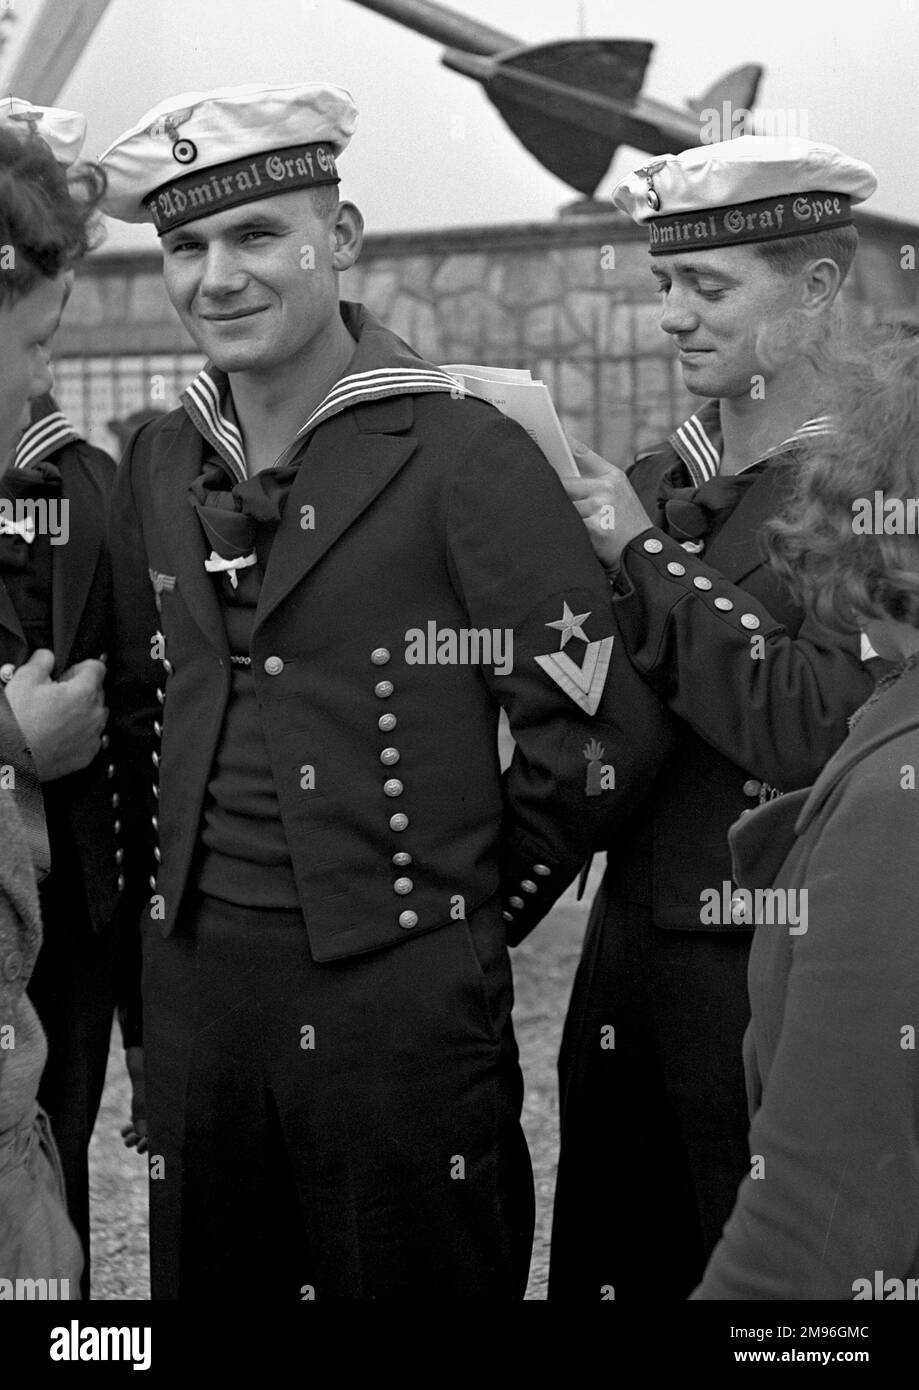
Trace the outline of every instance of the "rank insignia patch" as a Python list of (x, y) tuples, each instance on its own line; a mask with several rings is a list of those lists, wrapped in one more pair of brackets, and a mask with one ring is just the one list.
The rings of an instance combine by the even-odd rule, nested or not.
[[(590, 612), (574, 614), (565, 601), (562, 618), (545, 625), (560, 632), (560, 646), (557, 652), (535, 656), (535, 660), (551, 679), (581, 708), (590, 716), (595, 713), (600, 701), (608, 673), (614, 637), (610, 636), (596, 641), (588, 641), (582, 625), (590, 616)], [(570, 638), (577, 638), (585, 642), (586, 648), (579, 666), (563, 649)]]

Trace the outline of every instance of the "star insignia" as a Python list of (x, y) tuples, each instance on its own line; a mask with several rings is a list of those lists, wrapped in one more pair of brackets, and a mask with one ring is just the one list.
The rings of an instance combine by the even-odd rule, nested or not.
[(580, 638), (586, 642), (590, 642), (581, 625), (591, 615), (591, 611), (579, 614), (573, 614), (566, 601), (563, 604), (563, 615), (561, 619), (545, 624), (549, 628), (559, 630), (561, 634), (560, 650), (563, 650), (567, 642), (572, 636)]

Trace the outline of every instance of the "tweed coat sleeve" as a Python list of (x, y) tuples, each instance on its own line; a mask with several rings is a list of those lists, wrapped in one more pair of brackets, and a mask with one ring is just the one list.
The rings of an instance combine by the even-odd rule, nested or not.
[(26, 832), (11, 789), (2, 789), (0, 793), (0, 1091), (3, 1085), (4, 1064), (16, 1042), (16, 1033), (21, 1001), (36, 961), (42, 938), (36, 879)]
[[(448, 518), (448, 565), (473, 627), (506, 630), (513, 634), (513, 664), (510, 673), (482, 672), (507, 714), (517, 747), (505, 780), (507, 807), (504, 868), (509, 940), (517, 942), (535, 925), (593, 850), (605, 847), (647, 796), (673, 744), (673, 721), (662, 703), (631, 665), (616, 626), (608, 581), (590, 546), (585, 529), (552, 469), (518, 424), (491, 413), (471, 435), (453, 481)], [(596, 709), (588, 710), (558, 678), (556, 657), (561, 652), (582, 669), (584, 684), (595, 655), (609, 662)], [(564, 633), (565, 614), (581, 618)]]
[[(855, 1279), (872, 1279), (875, 1269), (900, 1279), (919, 1270), (919, 1153), (917, 1055), (907, 1030), (916, 1026), (919, 995), (919, 796), (901, 787), (901, 764), (916, 764), (916, 734), (883, 747), (846, 778), (800, 871), (793, 876), (807, 891), (807, 931), (794, 939), (786, 981), (750, 977), (754, 1019), (747, 1041), (748, 1078), (763, 1088), (750, 1133), (751, 1154), (762, 1158), (761, 1176), (743, 1178), (735, 1208), (693, 1298), (703, 1300), (853, 1299)], [(779, 933), (788, 929), (767, 923), (756, 932)], [(755, 1043), (768, 1055), (757, 1063)]]

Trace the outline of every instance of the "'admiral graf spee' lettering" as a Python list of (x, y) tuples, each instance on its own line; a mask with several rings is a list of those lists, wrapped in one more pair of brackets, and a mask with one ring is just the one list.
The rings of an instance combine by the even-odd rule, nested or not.
[(280, 192), (339, 181), (332, 148), (320, 142), (286, 148), (188, 173), (158, 188), (144, 200), (159, 233), (164, 233), (198, 217)]
[(692, 247), (719, 247), (792, 236), (852, 224), (850, 201), (846, 195), (813, 192), (790, 197), (770, 198), (708, 210), (674, 214), (651, 219), (648, 224), (650, 239), (649, 249), (652, 255)]

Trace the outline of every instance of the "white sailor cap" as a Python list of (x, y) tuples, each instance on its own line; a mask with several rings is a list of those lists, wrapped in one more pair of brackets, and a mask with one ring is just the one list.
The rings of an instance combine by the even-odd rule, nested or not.
[(99, 159), (109, 181), (102, 211), (125, 222), (152, 222), (160, 234), (189, 221), (240, 204), (295, 189), (339, 182), (334, 158), (347, 146), (356, 123), (357, 111), (347, 90), (322, 84), (272, 86), (249, 84), (178, 95), (160, 103), (110, 146)]
[(66, 109), (40, 106), (14, 96), (0, 97), (0, 126), (18, 134), (31, 132), (42, 138), (49, 147), (58, 163), (66, 167), (71, 166), (78, 159), (85, 140), (87, 122), (84, 114)]
[(613, 189), (613, 202), (639, 223), (649, 224), (651, 255), (750, 243), (810, 233), (852, 224), (851, 206), (870, 197), (878, 185), (873, 169), (866, 163), (842, 153), (836, 147), (795, 137), (744, 135), (731, 140), (701, 145), (675, 155), (665, 154), (634, 171)]

